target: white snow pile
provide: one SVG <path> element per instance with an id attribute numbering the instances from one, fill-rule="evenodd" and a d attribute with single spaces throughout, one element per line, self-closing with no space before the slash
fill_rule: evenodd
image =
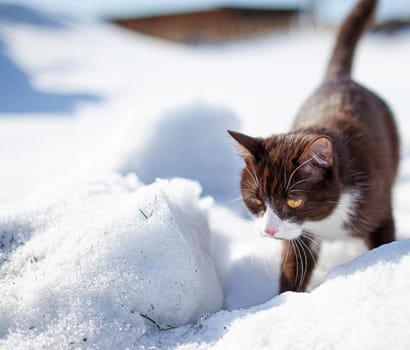
<path id="1" fill-rule="evenodd" d="M 204 320 L 200 320 L 195 326 L 184 327 L 159 336 L 150 335 L 143 340 L 143 348 L 157 347 L 187 349 L 319 349 L 387 349 L 393 347 L 397 349 L 408 349 L 410 342 L 410 335 L 407 330 L 410 313 L 410 304 L 406 301 L 410 288 L 409 271 L 410 267 L 410 240 L 401 242 L 395 242 L 374 250 L 359 257 L 347 265 L 341 266 L 331 272 L 325 283 L 310 293 L 284 293 L 265 304 L 250 309 L 230 312 L 220 312 Z"/>
<path id="2" fill-rule="evenodd" d="M 279 348 L 364 348 L 384 349 L 394 341 L 396 349 L 405 349 L 410 343 L 410 335 L 407 331 L 410 306 L 405 300 L 410 290 L 410 240 L 392 243 L 362 255 L 352 262 L 334 269 L 323 284 L 309 293 L 287 293 L 271 299 L 277 293 L 278 267 L 280 252 L 274 240 L 253 236 L 230 242 L 228 230 L 249 230 L 250 226 L 236 215 L 214 205 L 210 197 L 200 198 L 201 189 L 198 183 L 185 179 L 159 180 L 145 187 L 131 174 L 125 177 L 115 175 L 87 185 L 88 191 L 71 192 L 66 198 L 36 205 L 36 210 L 5 208 L 0 214 L 1 252 L 0 348 L 66 348 L 85 347 L 106 349 L 115 347 L 160 348 Z M 216 312 L 223 307 L 230 310 L 259 304 L 270 299 L 267 303 L 246 310 Z M 223 220 L 232 220 L 233 224 L 226 224 Z"/>
<path id="3" fill-rule="evenodd" d="M 215 312 L 221 308 L 223 294 L 210 253 L 209 240 L 209 231 L 206 206 L 209 201 L 199 199 L 200 188 L 197 183 L 186 180 L 158 181 L 152 185 L 132 188 L 125 177 L 123 188 L 108 192 L 95 192 L 87 195 L 75 196 L 52 206 L 34 212 L 14 213 L 2 213 L 0 218 L 2 238 L 1 272 L 0 329 L 1 344 L 7 348 L 29 345 L 36 347 L 80 346 L 85 343 L 99 347 L 124 346 L 134 343 L 145 331 L 142 315 L 152 320 L 160 327 L 178 326 L 195 320 L 203 313 Z"/>

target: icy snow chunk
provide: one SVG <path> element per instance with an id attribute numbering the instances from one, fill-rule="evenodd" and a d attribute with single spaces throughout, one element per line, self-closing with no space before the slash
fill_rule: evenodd
<path id="1" fill-rule="evenodd" d="M 169 186 L 167 181 L 160 181 L 153 185 L 141 188 L 135 197 L 129 199 L 129 203 L 125 203 L 122 215 L 117 217 L 117 229 L 123 230 L 126 235 L 137 235 L 137 237 L 123 240 L 131 243 L 135 241 L 134 245 L 122 244 L 118 248 L 120 252 L 118 258 L 133 260 L 133 265 L 132 269 L 140 282 L 134 287 L 135 299 L 141 299 L 138 309 L 141 313 L 147 314 L 161 324 L 179 325 L 196 319 L 201 313 L 219 310 L 222 303 L 222 293 L 210 253 L 208 241 L 210 235 L 207 223 L 207 217 L 198 200 L 201 189 L 198 184 L 184 180 L 172 180 Z M 128 298 L 132 297 L 128 289 Z"/>
<path id="2" fill-rule="evenodd" d="M 47 209 L 47 214 L 51 219 L 51 225 L 33 232 L 25 244 L 12 251 L 1 268 L 0 333 L 0 345 L 13 348 L 18 344 L 30 344 L 36 347 L 80 346 L 84 344 L 109 348 L 113 346 L 131 346 L 144 333 L 149 322 L 143 320 L 140 315 L 147 316 L 162 326 L 176 326 L 196 320 L 202 313 L 216 312 L 222 307 L 223 294 L 209 250 L 208 202 L 199 198 L 201 187 L 196 183 L 188 180 L 177 179 L 169 181 L 159 181 L 149 186 L 142 186 L 136 191 L 99 192 L 71 198 Z"/>

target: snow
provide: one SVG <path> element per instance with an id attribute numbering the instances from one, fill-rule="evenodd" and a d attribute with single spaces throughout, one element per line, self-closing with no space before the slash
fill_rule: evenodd
<path id="1" fill-rule="evenodd" d="M 354 0 L 343 1 L 333 0 L 317 0 L 313 2 L 308 0 L 165 0 L 147 1 L 119 0 L 114 2 L 110 0 L 90 0 L 86 1 L 78 0 L 61 1 L 45 0 L 14 0 L 12 4 L 27 6 L 44 11 L 66 15 L 71 15 L 87 17 L 112 18 L 159 15 L 180 12 L 199 11 L 217 7 L 244 7 L 268 9 L 270 8 L 274 9 L 281 8 L 311 9 L 316 20 L 324 24 L 332 24 L 339 23 L 354 5 Z M 380 4 L 377 17 L 381 20 L 386 20 L 398 18 L 405 19 L 410 13 L 410 5 L 407 0 L 379 0 Z M 0 2 L 10 3 L 10 0 L 0 0 Z"/>
<path id="2" fill-rule="evenodd" d="M 76 0 L 65 1 L 41 0 L 14 0 L 13 3 L 27 6 L 53 12 L 54 13 L 88 16 L 96 16 L 102 18 L 109 18 L 154 15 L 161 15 L 169 13 L 206 10 L 210 8 L 221 7 L 234 6 L 238 7 L 243 6 L 254 8 L 302 8 L 307 6 L 308 0 L 203 0 L 165 0 L 147 1 L 119 0 L 114 3 L 110 0 L 90 0 L 86 1 Z M 0 2 L 4 1 L 9 2 L 8 0 L 0 0 Z"/>
<path id="3" fill-rule="evenodd" d="M 8 238 L 7 242 L 13 241 L 2 255 L 1 275 L 2 315 L 0 334 L 5 337 L 4 346 L 12 348 L 16 345 L 15 334 L 7 335 L 9 329 L 14 329 L 18 336 L 17 344 L 28 344 L 57 346 L 59 342 L 81 344 L 84 337 L 93 345 L 107 348 L 111 344 L 123 344 L 130 333 L 134 334 L 134 340 L 146 330 L 140 315 L 148 316 L 162 326 L 177 326 L 197 319 L 201 314 L 215 312 L 221 308 L 223 295 L 210 253 L 208 242 L 209 232 L 206 209 L 201 207 L 208 201 L 199 199 L 200 188 L 198 184 L 187 180 L 159 181 L 151 185 L 135 189 L 125 177 L 122 189 L 106 191 L 92 191 L 87 195 L 83 192 L 80 196 L 73 193 L 71 197 L 56 205 L 30 213 L 3 216 L 1 226 L 13 239 Z M 62 328 L 68 328 L 68 334 L 61 334 Z M 28 220 L 32 225 L 20 225 Z"/>
<path id="4" fill-rule="evenodd" d="M 336 0 L 317 0 L 314 5 L 314 14 L 316 20 L 323 24 L 329 24 L 340 23 L 354 6 L 356 2 L 355 0 L 340 1 Z M 376 14 L 376 19 L 379 21 L 400 20 L 404 20 L 410 15 L 410 3 L 406 0 L 379 0 L 379 3 Z"/>
<path id="5" fill-rule="evenodd" d="M 206 193 L 221 201 L 230 201 L 229 196 L 237 192 L 237 184 L 231 179 L 237 179 L 242 165 L 241 161 L 233 155 L 232 143 L 227 142 L 227 129 L 240 129 L 239 119 L 228 109 L 197 102 L 191 105 L 185 106 L 168 111 L 162 116 L 151 132 L 149 139 L 144 140 L 144 144 L 140 144 L 130 153 L 125 161 L 120 166 L 120 173 L 126 174 L 132 171 L 137 172 L 142 181 L 149 183 L 154 181 L 156 177 L 169 178 L 181 175 L 198 180 Z M 219 173 L 223 174 L 217 181 L 208 175 Z"/>
<path id="6" fill-rule="evenodd" d="M 410 76 L 410 35 L 365 37 L 358 52 L 355 77 L 382 95 L 395 111 L 402 139 L 402 163 L 394 195 L 398 241 L 368 252 L 360 240 L 324 242 L 308 293 L 278 293 L 281 247 L 278 241 L 259 234 L 254 222 L 246 215 L 240 202 L 238 185 L 241 160 L 235 156 L 226 128 L 262 136 L 287 131 L 301 102 L 320 81 L 332 42 L 333 32 L 300 31 L 226 45 L 197 47 L 180 46 L 129 33 L 105 24 L 90 21 L 56 18 L 27 10 L 15 21 L 0 22 L 0 71 L 8 75 L 0 81 L 0 96 L 16 96 L 0 105 L 0 281 L 0 349 L 50 348 L 169 348 L 192 349 L 213 348 L 344 349 L 349 348 L 408 349 L 410 341 L 407 325 L 410 313 L 407 297 L 410 290 L 410 226 L 408 197 L 410 193 L 409 101 L 406 76 Z"/>
<path id="7" fill-rule="evenodd" d="M 410 266 L 410 240 L 387 245 L 366 254 L 346 265 L 339 267 L 330 274 L 325 283 L 310 293 L 285 293 L 262 305 L 250 309 L 231 312 L 220 312 L 204 320 L 200 320 L 196 326 L 187 326 L 171 331 L 167 335 L 149 336 L 144 339 L 144 346 L 173 347 L 181 349 L 200 349 L 210 347 L 216 349 L 302 349 L 306 348 L 325 349 L 360 349 L 364 348 L 385 349 L 393 346 L 398 349 L 408 349 L 410 336 L 406 329 L 410 307 L 402 298 L 403 292 L 409 290 L 408 270 Z M 186 341 L 179 345 L 181 337 Z"/>

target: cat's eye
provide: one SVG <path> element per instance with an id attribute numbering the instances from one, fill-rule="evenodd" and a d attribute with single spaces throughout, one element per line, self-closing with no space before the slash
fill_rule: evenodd
<path id="1" fill-rule="evenodd" d="M 261 206 L 263 205 L 263 201 L 260 200 L 260 199 L 253 197 L 251 197 L 250 200 L 251 203 L 257 206 Z"/>
<path id="2" fill-rule="evenodd" d="M 287 200 L 287 204 L 290 208 L 295 209 L 300 207 L 303 203 L 303 199 L 299 198 L 297 199 L 289 199 Z"/>

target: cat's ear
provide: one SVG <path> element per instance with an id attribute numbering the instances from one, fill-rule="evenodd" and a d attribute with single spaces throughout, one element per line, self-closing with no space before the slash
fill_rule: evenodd
<path id="1" fill-rule="evenodd" d="M 249 155 L 251 155 L 256 158 L 258 158 L 260 154 L 262 146 L 261 143 L 261 139 L 255 138 L 236 132 L 227 129 L 228 133 L 232 136 L 232 138 L 236 140 L 240 147 L 240 150 L 241 154 L 244 158 Z"/>
<path id="2" fill-rule="evenodd" d="M 325 136 L 320 136 L 313 141 L 306 149 L 300 158 L 300 162 L 302 163 L 311 159 L 312 159 L 315 164 L 323 168 L 331 168 L 334 162 L 333 159 L 333 148 L 331 140 Z"/>

